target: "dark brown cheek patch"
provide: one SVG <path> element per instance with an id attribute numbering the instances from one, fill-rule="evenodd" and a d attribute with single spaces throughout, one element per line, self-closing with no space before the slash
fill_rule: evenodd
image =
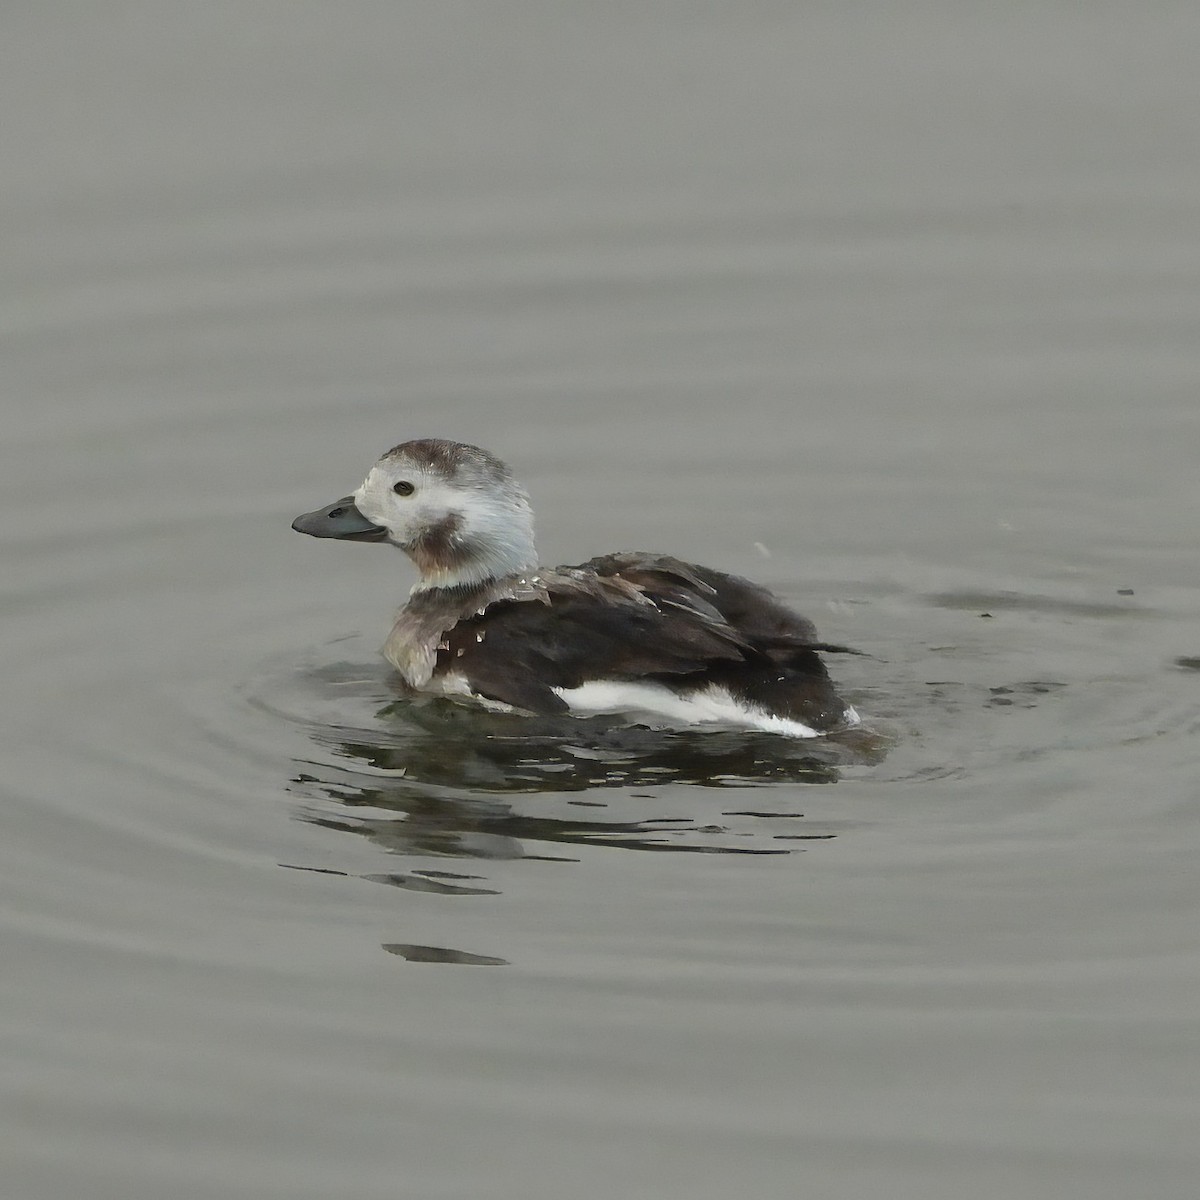
<path id="1" fill-rule="evenodd" d="M 440 572 L 460 567 L 471 557 L 469 549 L 460 537 L 463 520 L 461 514 L 451 513 L 422 532 L 406 549 L 419 570 L 424 574 Z"/>

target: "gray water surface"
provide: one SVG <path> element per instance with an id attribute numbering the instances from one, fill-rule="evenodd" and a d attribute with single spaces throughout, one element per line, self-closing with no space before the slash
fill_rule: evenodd
<path id="1" fill-rule="evenodd" d="M 1012 5 L 235 4 L 67 3 L 7 11 L 0 51 L 3 582 L 0 888 L 5 1200 L 457 1197 L 828 1198 L 1193 1197 L 1199 1164 L 1197 947 L 1200 415 L 1200 99 L 1194 59 L 1200 12 L 1185 4 Z M 509 460 L 533 496 L 548 562 L 631 548 L 665 551 L 761 579 L 862 655 L 833 664 L 868 733 L 818 745 L 734 734 L 545 727 L 518 719 L 399 705 L 376 649 L 414 575 L 402 557 L 379 547 L 317 543 L 289 532 L 291 516 L 351 491 L 379 451 L 414 435 L 476 441 Z"/>

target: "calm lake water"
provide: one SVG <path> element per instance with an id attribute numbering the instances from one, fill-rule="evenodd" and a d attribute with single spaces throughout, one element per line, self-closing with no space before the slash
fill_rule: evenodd
<path id="1" fill-rule="evenodd" d="M 4 14 L 0 87 L 3 571 L 0 886 L 5 1200 L 512 1198 L 1192 1198 L 1200 1166 L 1199 874 L 1200 96 L 1195 67 L 1200 9 L 1184 4 L 351 4 L 207 3 L 16 6 Z M 819 745 L 728 733 L 652 734 L 397 706 L 377 650 L 414 573 L 398 553 L 297 537 L 290 518 L 353 489 L 379 451 L 415 435 L 472 440 L 509 460 L 534 497 L 546 561 L 640 547 L 760 578 L 862 655 L 834 665 L 869 734 Z"/>

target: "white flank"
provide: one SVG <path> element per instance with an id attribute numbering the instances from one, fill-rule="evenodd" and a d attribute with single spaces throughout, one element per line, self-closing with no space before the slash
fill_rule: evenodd
<path id="1" fill-rule="evenodd" d="M 622 681 L 591 681 L 574 689 L 552 688 L 568 705 L 573 715 L 629 714 L 653 717 L 673 726 L 716 724 L 779 734 L 799 738 L 815 738 L 825 734 L 803 723 L 768 713 L 761 709 L 738 702 L 723 688 L 712 686 L 687 696 L 680 696 L 662 685 Z M 427 690 L 457 699 L 469 699 L 492 712 L 515 712 L 512 705 L 473 693 L 463 675 L 449 673 L 438 677 Z M 847 706 L 843 716 L 843 729 L 858 726 L 862 719 L 853 707 Z"/>
<path id="2" fill-rule="evenodd" d="M 821 737 L 820 732 L 800 722 L 770 714 L 761 709 L 738 702 L 725 689 L 712 686 L 683 697 L 661 685 L 618 681 L 591 681 L 573 689 L 557 688 L 553 689 L 579 716 L 609 713 L 640 713 L 667 719 L 670 723 L 685 725 L 716 723 L 803 738 Z M 852 709 L 847 709 L 847 724 L 857 724 L 859 719 Z"/>

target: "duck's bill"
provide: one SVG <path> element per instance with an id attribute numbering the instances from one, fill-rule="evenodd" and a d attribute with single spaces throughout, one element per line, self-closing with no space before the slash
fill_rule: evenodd
<path id="1" fill-rule="evenodd" d="M 347 496 L 322 509 L 303 514 L 292 521 L 292 529 L 314 537 L 366 541 L 381 541 L 387 538 L 387 529 L 367 520 L 355 505 L 354 496 Z"/>

